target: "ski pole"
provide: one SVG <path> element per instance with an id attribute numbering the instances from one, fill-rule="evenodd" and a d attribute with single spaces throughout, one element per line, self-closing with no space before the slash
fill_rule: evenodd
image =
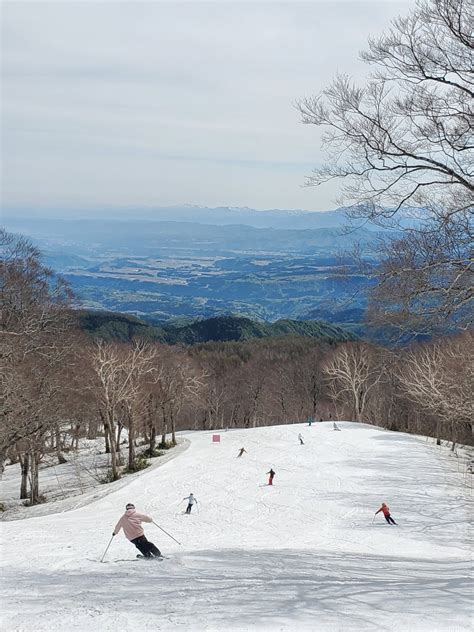
<path id="1" fill-rule="evenodd" d="M 374 514 L 373 519 L 371 524 L 373 524 L 375 519 L 375 515 Z"/>
<path id="2" fill-rule="evenodd" d="M 181 546 L 181 543 L 177 540 L 174 537 L 161 527 L 155 522 L 153 520 L 153 524 L 163 531 L 163 532 L 176 542 Z"/>
<path id="3" fill-rule="evenodd" d="M 173 515 L 177 516 L 180 511 L 179 509 L 181 504 L 184 501 L 180 501 L 175 505 L 174 506 L 176 510 L 175 514 Z"/>
<path id="4" fill-rule="evenodd" d="M 102 557 L 100 561 L 102 563 L 107 552 L 109 548 L 114 536 L 112 536 L 110 540 Z"/>

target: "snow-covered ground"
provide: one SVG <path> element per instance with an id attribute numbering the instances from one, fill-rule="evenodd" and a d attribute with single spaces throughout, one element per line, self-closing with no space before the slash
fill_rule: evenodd
<path id="1" fill-rule="evenodd" d="M 0 498 L 6 509 L 0 515 L 0 520 L 5 521 L 66 511 L 84 506 L 92 501 L 107 495 L 128 484 L 144 472 L 128 474 L 118 481 L 105 484 L 101 482 L 110 470 L 110 454 L 104 453 L 104 438 L 93 440 L 81 439 L 78 451 L 66 453 L 67 463 L 58 464 L 56 456 L 51 455 L 44 459 L 40 467 L 40 492 L 47 498 L 47 503 L 36 505 L 32 507 L 25 506 L 23 501 L 19 499 L 20 481 L 20 464 L 7 465 L 0 483 Z M 163 451 L 160 457 L 147 458 L 150 470 L 159 467 L 186 449 L 190 443 L 187 439 L 179 438 L 177 446 L 168 451 Z M 126 461 L 128 445 L 122 445 L 122 456 Z M 146 446 L 137 449 L 137 454 L 144 452 Z"/>
<path id="2" fill-rule="evenodd" d="M 198 631 L 247 630 L 276 631 L 469 630 L 473 623 L 472 586 L 472 553 L 469 528 L 471 493 L 452 460 L 419 438 L 353 423 L 340 423 L 341 432 L 334 432 L 329 422 L 310 427 L 298 425 L 221 432 L 221 444 L 211 443 L 211 433 L 189 433 L 190 448 L 156 469 L 143 473 L 111 493 L 73 511 L 1 523 L 1 629 L 9 632 L 57 629 L 111 631 L 172 630 Z M 136 550 L 121 534 L 113 540 L 103 564 L 99 561 L 127 501 L 135 503 L 138 510 L 151 514 L 157 523 L 183 543 L 179 546 L 153 525 L 145 525 L 147 535 L 169 558 L 162 562 L 135 559 Z M 380 514 L 372 520 L 382 501 L 386 501 L 400 526 L 388 526 Z M 201 507 L 188 516 L 182 514 L 188 493 L 193 491 Z M 269 467 L 277 471 L 273 487 L 266 485 Z M 239 447 L 245 447 L 248 453 L 236 459 Z M 297 434 L 302 431 L 306 444 L 299 445 Z"/>

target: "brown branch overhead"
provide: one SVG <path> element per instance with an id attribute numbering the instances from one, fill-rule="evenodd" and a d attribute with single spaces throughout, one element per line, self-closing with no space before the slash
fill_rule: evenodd
<path id="1" fill-rule="evenodd" d="M 342 183 L 341 203 L 349 208 L 348 217 L 368 220 L 378 225 L 397 229 L 404 237 L 394 236 L 395 241 L 404 245 L 404 252 L 386 244 L 381 250 L 383 265 L 378 271 L 379 289 L 371 290 L 376 304 L 371 309 L 378 319 L 390 314 L 402 326 L 401 313 L 419 318 L 428 313 L 436 323 L 463 327 L 472 320 L 467 307 L 472 283 L 472 249 L 474 209 L 474 70 L 472 26 L 474 22 L 474 4 L 465 0 L 418 0 L 415 9 L 406 17 L 395 20 L 387 34 L 369 40 L 369 50 L 361 57 L 375 68 L 364 88 L 355 85 L 344 75 L 338 76 L 322 94 L 304 99 L 298 104 L 303 123 L 324 128 L 323 143 L 328 153 L 326 163 L 307 178 L 307 185 L 317 186 L 338 178 Z M 410 227 L 402 214 L 417 207 L 423 216 Z"/>
<path id="2" fill-rule="evenodd" d="M 469 100 L 462 96 L 463 83 L 449 81 L 443 76 L 443 86 L 439 86 L 438 78 L 426 66 L 446 67 L 447 71 L 460 65 L 455 60 L 463 59 L 462 76 L 465 83 L 474 79 L 472 53 L 462 56 L 465 45 L 462 38 L 451 32 L 446 25 L 447 17 L 459 12 L 460 0 L 443 0 L 420 5 L 411 17 L 396 21 L 391 33 L 376 40 L 370 40 L 370 51 L 363 56 L 366 61 L 384 68 L 385 72 L 377 72 L 364 89 L 351 85 L 347 77 L 341 75 L 321 96 L 303 99 L 298 105 L 304 123 L 324 126 L 338 133 L 325 138 L 331 144 L 332 158 L 321 170 L 315 170 L 309 180 L 310 184 L 317 184 L 332 178 L 357 178 L 369 186 L 360 188 L 358 196 L 350 184 L 345 188 L 348 203 L 364 203 L 370 192 L 378 198 L 382 206 L 387 192 L 403 199 L 403 188 L 392 191 L 396 184 L 395 180 L 386 180 L 384 186 L 373 186 L 369 179 L 371 173 L 389 177 L 391 169 L 399 169 L 406 174 L 400 184 L 404 185 L 414 166 L 419 168 L 417 185 L 423 186 L 422 173 L 436 172 L 444 174 L 448 185 L 458 184 L 472 193 L 474 189 L 473 174 L 473 162 L 467 151 L 473 144 L 472 124 L 474 114 L 471 92 L 468 88 Z M 399 74 L 405 72 L 407 63 L 411 72 L 418 71 L 420 83 L 427 84 L 419 88 L 405 85 Z M 435 59 L 429 50 L 439 41 L 444 43 Z M 431 130 L 438 130 L 438 135 L 431 138 Z M 415 165 L 409 165 L 408 160 L 415 160 Z M 387 67 L 387 58 L 393 62 Z M 448 143 L 445 150 L 442 142 Z"/>

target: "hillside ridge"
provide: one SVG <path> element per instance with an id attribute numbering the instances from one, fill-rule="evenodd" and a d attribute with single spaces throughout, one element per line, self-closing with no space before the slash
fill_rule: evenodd
<path id="1" fill-rule="evenodd" d="M 136 338 L 141 338 L 169 344 L 182 344 L 191 345 L 209 342 L 246 341 L 251 339 L 272 338 L 287 336 L 298 336 L 316 338 L 329 343 L 345 342 L 357 339 L 354 334 L 336 325 L 321 320 L 301 321 L 282 319 L 273 323 L 253 320 L 245 317 L 230 315 L 195 320 L 190 323 L 176 325 L 148 322 L 129 314 L 101 311 L 85 311 L 81 310 L 78 314 L 79 327 L 93 337 L 111 341 L 130 341 Z"/>

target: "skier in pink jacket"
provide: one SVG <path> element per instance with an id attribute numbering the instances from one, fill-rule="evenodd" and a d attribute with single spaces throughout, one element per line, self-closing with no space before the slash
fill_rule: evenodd
<path id="1" fill-rule="evenodd" d="M 133 543 L 143 556 L 147 558 L 156 557 L 161 557 L 161 552 L 152 542 L 148 541 L 144 534 L 141 522 L 153 523 L 152 517 L 137 512 L 133 503 L 127 503 L 125 512 L 116 525 L 113 532 L 113 536 L 117 535 L 122 528 L 126 538 Z"/>

